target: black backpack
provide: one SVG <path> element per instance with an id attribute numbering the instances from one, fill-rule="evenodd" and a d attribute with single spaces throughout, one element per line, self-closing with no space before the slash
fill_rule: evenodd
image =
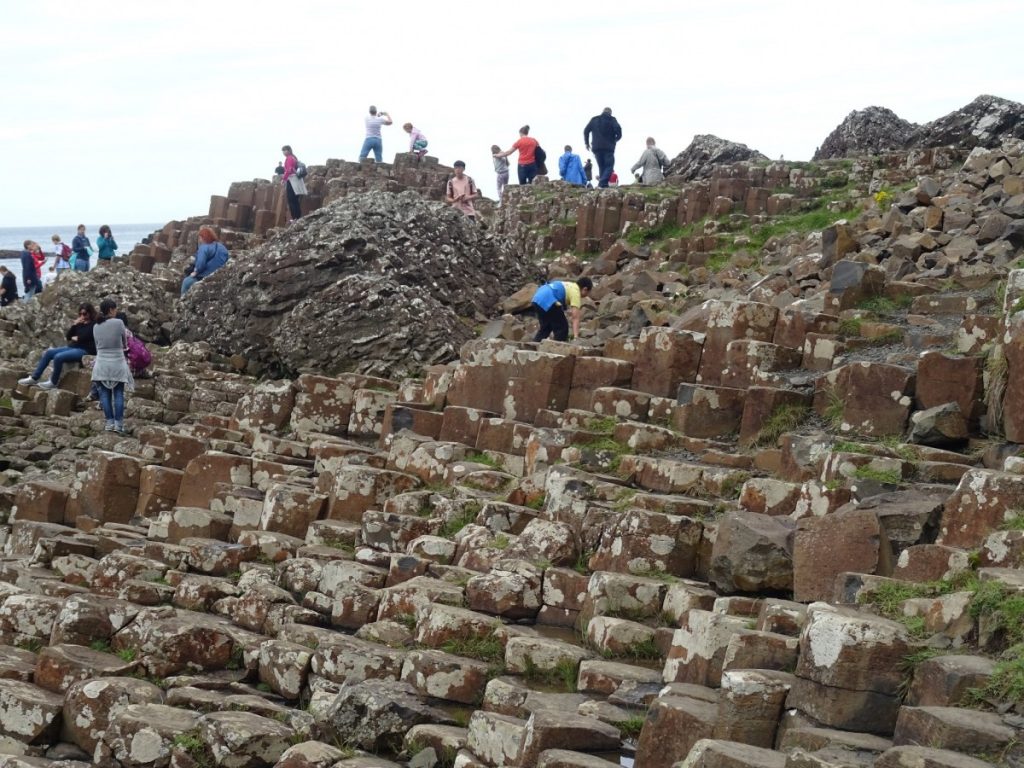
<path id="1" fill-rule="evenodd" d="M 302 179 L 306 178 L 308 173 L 306 165 L 302 161 L 297 161 L 296 169 L 294 175 L 299 178 Z"/>
<path id="2" fill-rule="evenodd" d="M 535 159 L 536 163 L 541 164 L 545 163 L 547 157 L 546 153 L 538 143 L 535 150 Z"/>

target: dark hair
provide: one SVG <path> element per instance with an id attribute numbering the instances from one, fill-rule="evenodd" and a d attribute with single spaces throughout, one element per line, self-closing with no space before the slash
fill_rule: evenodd
<path id="1" fill-rule="evenodd" d="M 457 160 L 453 163 L 453 167 L 460 167 L 464 169 L 466 166 L 465 162 L 461 160 Z"/>
<path id="2" fill-rule="evenodd" d="M 99 315 L 96 320 L 97 324 L 101 324 L 106 320 L 109 313 L 112 309 L 116 309 L 117 305 L 116 301 L 111 298 L 106 298 L 101 301 L 99 308 Z"/>
<path id="3" fill-rule="evenodd" d="M 571 145 L 565 145 L 564 150 L 564 151 L 569 152 L 573 151 Z"/>
<path id="4" fill-rule="evenodd" d="M 287 152 L 291 153 L 292 152 L 292 148 L 291 146 L 286 144 L 286 145 L 282 146 L 281 151 L 283 152 Z"/>
<path id="5" fill-rule="evenodd" d="M 372 116 L 377 114 L 377 107 L 372 105 L 369 108 L 369 112 Z"/>
<path id="6" fill-rule="evenodd" d="M 592 290 L 593 286 L 593 281 L 588 277 L 580 277 L 576 282 L 578 286 L 581 290 Z"/>
<path id="7" fill-rule="evenodd" d="M 85 302 L 80 304 L 78 308 L 79 313 L 83 311 L 87 313 L 91 322 L 96 322 L 96 309 L 90 302 Z"/>
<path id="8" fill-rule="evenodd" d="M 98 233 L 102 236 L 109 236 L 111 233 L 110 227 L 107 225 L 103 225 L 99 228 Z"/>
<path id="9" fill-rule="evenodd" d="M 520 134 L 527 135 L 529 134 L 530 127 L 528 124 L 523 126 L 519 129 Z"/>

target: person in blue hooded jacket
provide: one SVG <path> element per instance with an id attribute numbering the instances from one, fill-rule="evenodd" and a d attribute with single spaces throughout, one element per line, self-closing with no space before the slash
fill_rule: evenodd
<path id="1" fill-rule="evenodd" d="M 564 153 L 559 159 L 559 171 L 561 179 L 575 186 L 585 186 L 587 182 L 582 162 L 578 154 L 573 153 L 571 145 L 566 145 Z"/>
<path id="2" fill-rule="evenodd" d="M 200 244 L 196 254 L 195 261 L 186 271 L 181 288 L 181 296 L 184 296 L 195 283 L 210 276 L 214 272 L 226 264 L 229 257 L 228 249 L 219 240 L 212 228 L 204 225 L 200 227 L 198 234 Z"/>
<path id="3" fill-rule="evenodd" d="M 539 328 L 534 337 L 534 342 L 542 341 L 550 335 L 557 341 L 567 341 L 569 337 L 569 324 L 564 308 L 569 307 L 572 318 L 572 338 L 578 337 L 579 333 L 581 300 L 589 295 L 594 284 L 589 277 L 582 277 L 575 281 L 551 281 L 539 287 L 532 298 L 532 306 L 539 319 Z"/>

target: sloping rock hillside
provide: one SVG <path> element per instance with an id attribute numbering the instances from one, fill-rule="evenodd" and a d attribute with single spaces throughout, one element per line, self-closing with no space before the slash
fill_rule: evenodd
<path id="1" fill-rule="evenodd" d="M 426 364 L 454 359 L 460 345 L 474 336 L 472 324 L 485 319 L 508 290 L 529 277 L 525 260 L 510 254 L 487 231 L 443 205 L 426 201 L 416 193 L 371 192 L 334 201 L 256 248 L 233 257 L 227 266 L 196 286 L 184 299 L 173 336 L 190 341 L 206 341 L 223 354 L 241 354 L 262 368 L 290 372 L 306 368 L 328 373 L 350 370 L 381 375 L 404 375 Z"/>
<path id="2" fill-rule="evenodd" d="M 1024 104 L 990 95 L 981 95 L 964 107 L 938 119 L 918 127 L 908 138 L 907 147 L 919 148 L 948 145 L 969 149 L 974 147 L 997 148 L 1003 140 L 1010 138 L 1024 138 Z"/>

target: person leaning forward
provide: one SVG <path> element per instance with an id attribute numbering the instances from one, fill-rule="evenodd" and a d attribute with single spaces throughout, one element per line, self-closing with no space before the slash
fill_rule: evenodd
<path id="1" fill-rule="evenodd" d="M 577 338 L 579 334 L 581 299 L 589 296 L 594 284 L 590 278 L 583 277 L 575 281 L 551 281 L 539 287 L 532 298 L 532 305 L 539 320 L 539 328 L 533 340 L 539 342 L 551 335 L 555 341 L 567 341 L 569 337 L 569 325 L 565 312 L 565 306 L 569 307 L 572 320 L 572 337 Z"/>

